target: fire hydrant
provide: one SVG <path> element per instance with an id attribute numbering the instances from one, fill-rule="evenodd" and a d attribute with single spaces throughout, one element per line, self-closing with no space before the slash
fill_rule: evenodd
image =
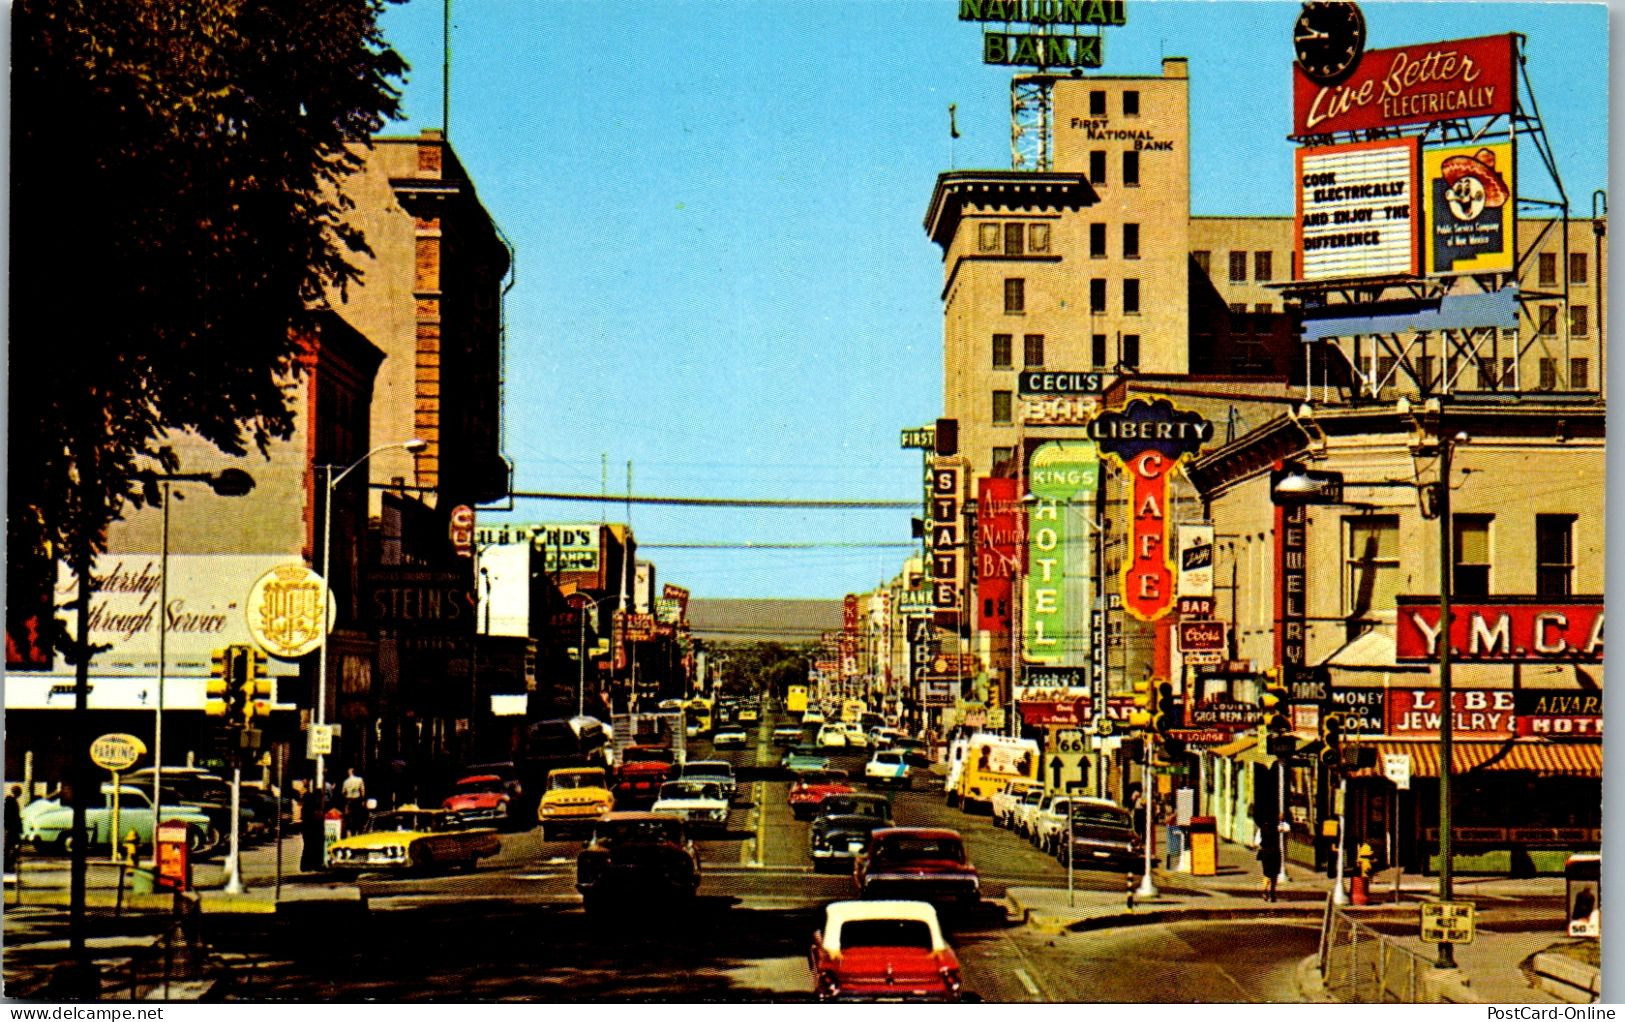
<path id="1" fill-rule="evenodd" d="M 132 828 L 126 835 L 122 843 L 122 847 L 124 854 L 123 864 L 133 866 L 138 862 L 136 856 L 139 843 L 139 838 L 136 830 Z"/>
<path id="2" fill-rule="evenodd" d="M 1357 874 L 1350 879 L 1350 900 L 1353 905 L 1365 905 L 1369 903 L 1369 881 L 1374 869 L 1375 860 L 1374 849 L 1370 843 L 1364 841 L 1357 847 L 1356 858 Z"/>

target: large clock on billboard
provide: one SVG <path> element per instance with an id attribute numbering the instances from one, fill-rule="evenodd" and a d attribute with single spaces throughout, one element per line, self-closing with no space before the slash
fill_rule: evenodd
<path id="1" fill-rule="evenodd" d="M 1315 82 L 1324 84 L 1337 81 L 1349 73 L 1359 61 L 1366 40 L 1366 28 L 1362 12 L 1353 2 L 1320 2 L 1305 3 L 1294 24 L 1293 37 L 1296 62 L 1305 75 Z"/>

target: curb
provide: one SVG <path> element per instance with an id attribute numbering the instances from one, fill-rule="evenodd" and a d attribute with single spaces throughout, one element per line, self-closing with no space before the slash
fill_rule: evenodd
<path id="1" fill-rule="evenodd" d="M 1024 925 L 1038 932 L 1050 935 L 1138 925 L 1151 925 L 1171 922 L 1245 919 L 1290 918 L 1323 918 L 1324 906 L 1316 904 L 1295 905 L 1278 903 L 1255 906 L 1203 907 L 1197 906 L 1115 910 L 1092 916 L 1075 917 L 1012 905 L 1010 916 L 1019 918 Z"/>
<path id="2" fill-rule="evenodd" d="M 1297 989 L 1303 1002 L 1308 1003 L 1341 1003 L 1327 992 L 1322 975 L 1320 971 L 1318 954 L 1312 954 L 1300 960 L 1294 970 L 1294 977 Z"/>

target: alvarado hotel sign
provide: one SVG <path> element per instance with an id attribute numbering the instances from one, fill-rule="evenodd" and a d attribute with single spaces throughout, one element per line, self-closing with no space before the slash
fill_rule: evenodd
<path id="1" fill-rule="evenodd" d="M 1048 68 L 1101 67 L 1103 60 L 1100 27 L 1126 25 L 1126 6 L 1123 0 L 960 0 L 959 20 L 1003 24 L 1004 32 L 984 27 L 983 59 L 986 64 Z M 1010 31 L 1012 25 L 1024 26 L 1026 31 Z M 1095 28 L 1096 34 L 1081 34 L 1085 28 Z"/>

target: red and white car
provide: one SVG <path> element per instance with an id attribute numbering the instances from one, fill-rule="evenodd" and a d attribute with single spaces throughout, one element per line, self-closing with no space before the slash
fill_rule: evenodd
<path id="1" fill-rule="evenodd" d="M 442 803 L 442 808 L 457 814 L 456 818 L 464 825 L 470 824 L 503 827 L 522 825 L 521 817 L 513 811 L 514 807 L 508 786 L 500 776 L 493 774 L 469 775 L 457 781 L 452 792 Z"/>
<path id="2" fill-rule="evenodd" d="M 842 770 L 826 770 L 822 771 L 811 771 L 801 774 L 789 789 L 788 802 L 795 818 L 805 820 L 815 818 L 825 798 L 832 795 L 854 793 L 857 789 L 848 782 L 848 774 Z"/>
<path id="3" fill-rule="evenodd" d="M 810 954 L 816 996 L 822 1001 L 958 1001 L 961 996 L 961 974 L 959 960 L 942 935 L 936 911 L 930 904 L 918 901 L 845 901 L 828 904 L 822 930 L 815 934 Z"/>

